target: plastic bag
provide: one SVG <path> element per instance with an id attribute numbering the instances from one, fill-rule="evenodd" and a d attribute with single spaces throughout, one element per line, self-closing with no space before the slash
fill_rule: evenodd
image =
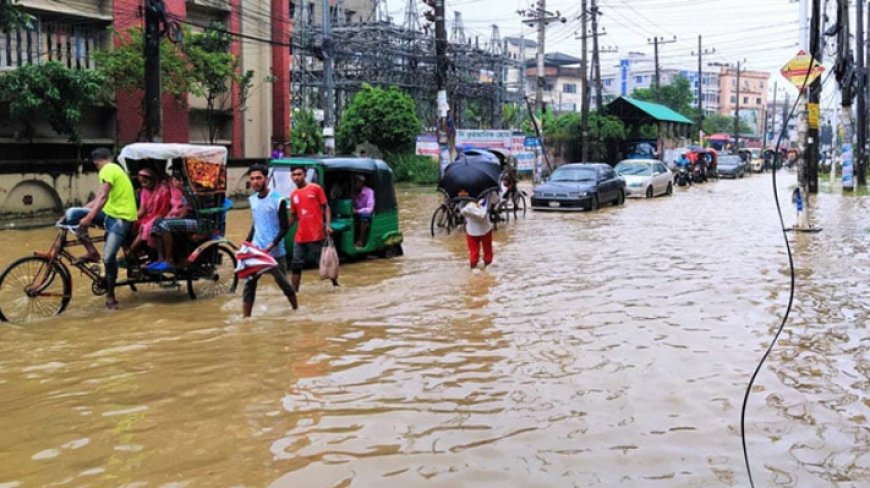
<path id="1" fill-rule="evenodd" d="M 320 276 L 321 279 L 328 279 L 332 281 L 333 286 L 339 286 L 337 279 L 339 274 L 339 259 L 338 254 L 331 236 L 328 239 L 327 245 L 322 249 L 319 266 Z"/>

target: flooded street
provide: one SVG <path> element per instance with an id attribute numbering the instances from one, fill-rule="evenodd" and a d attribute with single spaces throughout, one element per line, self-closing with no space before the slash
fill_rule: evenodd
<path id="1" fill-rule="evenodd" d="M 26 326 L 0 325 L 0 487 L 62 486 L 449 487 L 748 486 L 741 449 L 740 408 L 748 378 L 779 324 L 788 299 L 788 264 L 767 175 L 676 189 L 674 197 L 627 201 L 624 207 L 579 214 L 533 213 L 495 233 L 495 263 L 486 273 L 467 270 L 464 236 L 429 237 L 429 218 L 439 199 L 435 192 L 399 188 L 405 256 L 394 260 L 375 259 L 343 265 L 338 289 L 308 271 L 303 277 L 299 311 L 293 313 L 271 279 L 263 280 L 252 320 L 241 319 L 241 295 L 189 302 L 185 290 L 119 290 L 122 310 L 108 313 L 76 270 L 74 297 L 65 315 Z M 854 487 L 870 485 L 870 353 L 866 324 L 870 315 L 870 198 L 820 194 L 817 215 L 822 234 L 793 236 L 798 285 L 794 311 L 778 344 L 760 374 L 747 411 L 747 441 L 757 486 Z M 0 232 L 0 266 L 51 243 L 54 229 Z M 230 238 L 237 243 L 248 231 L 248 211 L 230 213 Z M 789 201 L 794 174 L 781 174 L 784 201 Z M 794 223 L 794 210 L 786 204 L 786 224 Z"/>

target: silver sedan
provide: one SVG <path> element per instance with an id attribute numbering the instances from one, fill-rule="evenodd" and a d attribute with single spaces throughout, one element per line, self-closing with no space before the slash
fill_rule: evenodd
<path id="1" fill-rule="evenodd" d="M 662 161 L 651 159 L 630 159 L 621 161 L 614 169 L 618 175 L 622 177 L 626 183 L 627 196 L 651 198 L 658 195 L 672 195 L 674 176 Z"/>

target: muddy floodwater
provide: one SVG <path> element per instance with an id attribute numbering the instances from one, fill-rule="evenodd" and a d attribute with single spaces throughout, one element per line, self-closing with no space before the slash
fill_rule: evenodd
<path id="1" fill-rule="evenodd" d="M 374 259 L 342 266 L 340 288 L 304 274 L 298 312 L 292 312 L 270 278 L 263 279 L 252 320 L 242 320 L 240 295 L 189 302 L 183 289 L 120 290 L 121 311 L 106 312 L 79 272 L 74 272 L 75 295 L 66 314 L 26 326 L 0 325 L 0 487 L 72 486 L 179 487 L 567 487 L 656 486 L 683 487 L 748 486 L 739 436 L 740 405 L 749 376 L 779 324 L 788 298 L 789 269 L 771 193 L 770 175 L 677 189 L 673 197 L 628 201 L 624 207 L 577 214 L 533 213 L 495 233 L 495 264 L 485 272 L 469 272 L 463 235 L 431 238 L 427 226 L 439 198 L 430 190 L 399 188 L 405 257 L 391 260 Z M 757 487 L 870 487 L 870 340 L 866 328 L 870 311 L 870 198 L 823 193 L 818 198 L 820 235 L 793 235 L 798 288 L 793 315 L 759 377 L 748 408 L 747 441 Z M 54 229 L 0 232 L 0 266 L 51 243 Z M 230 213 L 230 237 L 238 242 L 249 226 L 247 210 Z M 781 187 L 786 193 L 795 176 L 783 173 Z M 786 221 L 794 222 L 794 209 L 786 206 Z"/>

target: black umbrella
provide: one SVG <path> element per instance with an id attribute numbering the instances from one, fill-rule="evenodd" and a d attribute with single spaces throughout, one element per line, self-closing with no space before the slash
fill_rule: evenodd
<path id="1" fill-rule="evenodd" d="M 468 196 L 478 198 L 486 191 L 497 187 L 501 171 L 500 166 L 481 157 L 463 155 L 455 161 L 447 166 L 438 186 L 443 190 L 453 199 L 463 193 L 467 193 Z"/>

